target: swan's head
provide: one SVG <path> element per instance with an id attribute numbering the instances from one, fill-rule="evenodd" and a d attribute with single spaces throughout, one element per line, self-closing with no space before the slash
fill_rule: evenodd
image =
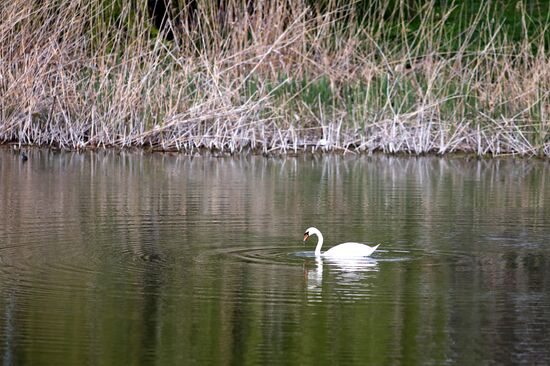
<path id="1" fill-rule="evenodd" d="M 305 230 L 304 237 L 303 241 L 305 242 L 311 235 L 316 235 L 318 232 L 317 228 L 311 227 Z"/>

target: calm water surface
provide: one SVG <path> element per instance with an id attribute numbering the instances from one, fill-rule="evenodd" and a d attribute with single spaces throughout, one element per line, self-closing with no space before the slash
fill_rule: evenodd
<path id="1" fill-rule="evenodd" d="M 0 149 L 0 354 L 3 365 L 120 364 L 237 364 L 340 364 L 405 365 L 550 364 L 550 163 L 544 161 L 500 159 L 366 157 L 216 158 L 137 153 L 91 152 L 79 154 L 32 150 L 26 163 L 8 149 Z M 303 231 L 312 224 L 324 232 L 327 245 L 347 240 L 382 245 L 369 260 L 349 262 L 318 260 L 312 256 L 316 238 L 302 244 Z"/>

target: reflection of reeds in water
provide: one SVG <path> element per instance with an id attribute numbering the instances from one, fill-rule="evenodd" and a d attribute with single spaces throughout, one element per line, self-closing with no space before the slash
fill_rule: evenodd
<path id="1" fill-rule="evenodd" d="M 233 351 L 237 343 L 248 349 L 281 349 L 288 344 L 296 345 L 288 354 L 295 356 L 317 349 L 319 337 L 347 342 L 331 348 L 347 350 L 348 339 L 376 350 L 373 354 L 394 355 L 396 349 L 410 348 L 412 355 L 397 355 L 395 359 L 452 359 L 468 365 L 491 354 L 505 365 L 519 353 L 534 364 L 548 355 L 548 254 L 544 248 L 550 216 L 549 164 L 541 161 L 504 159 L 478 160 L 426 157 L 408 159 L 382 156 L 369 157 L 307 156 L 286 159 L 253 157 L 216 159 L 124 152 L 69 154 L 32 149 L 27 164 L 11 153 L 0 154 L 0 235 L 3 242 L 2 261 L 4 270 L 28 255 L 22 243 L 44 243 L 46 230 L 33 230 L 33 223 L 45 222 L 53 240 L 68 238 L 66 249 L 75 258 L 86 258 L 87 274 L 64 273 L 78 285 L 90 289 L 90 296 L 75 296 L 74 289 L 65 296 L 46 296 L 39 290 L 35 302 L 17 302 L 17 310 L 27 316 L 30 305 L 62 311 L 36 311 L 25 324 L 68 324 L 82 340 L 91 335 L 82 324 L 110 324 L 115 318 L 117 333 L 102 332 L 95 337 L 138 354 L 146 342 L 161 353 L 176 352 L 174 359 L 215 359 L 219 363 L 245 353 Z M 332 226 L 331 239 L 354 237 L 383 242 L 386 248 L 400 248 L 409 243 L 422 251 L 413 261 L 377 263 L 378 272 L 359 273 L 312 260 L 306 267 L 255 264 L 207 257 L 197 260 L 194 254 L 213 251 L 212 234 L 218 230 L 226 237 L 262 236 L 290 246 L 296 234 L 296 250 L 307 250 L 300 246 L 304 223 L 313 220 L 321 226 Z M 56 262 L 61 255 L 52 250 L 52 243 L 33 249 L 43 261 Z M 95 250 L 115 258 L 114 264 L 107 256 L 88 258 L 91 242 L 110 244 Z M 349 308 L 353 298 L 360 304 L 351 317 L 331 317 Z M 166 261 L 143 261 L 142 253 L 160 253 Z M 507 237 L 488 249 L 486 234 Z M 67 296 L 82 310 L 67 316 Z M 194 346 L 213 341 L 225 343 L 213 349 Z M 532 247 L 520 237 L 525 230 L 535 243 Z M 96 350 L 86 343 L 79 351 L 85 355 Z M 477 340 L 480 353 L 461 351 L 472 349 L 472 339 Z M 96 296 L 105 286 L 116 295 Z M 118 319 L 121 307 L 134 315 Z M 114 266 L 121 271 L 121 279 L 111 275 Z M 40 345 L 34 347 L 38 358 L 45 354 Z M 11 312 L 9 293 L 5 313 Z M 197 242 L 201 250 L 187 248 Z M 471 250 L 471 256 L 456 255 Z M 135 294 L 135 285 L 144 287 Z M 139 257 L 135 263 L 125 258 Z M 351 338 L 334 336 L 340 332 Z M 24 241 L 12 232 L 22 233 Z"/>
<path id="2" fill-rule="evenodd" d="M 157 32 L 148 14 L 146 2 L 90 1 L 14 1 L 0 4 L 0 140 L 71 148 L 140 146 L 190 152 L 205 149 L 234 153 L 249 150 L 268 152 L 290 152 L 321 149 L 422 153 L 464 151 L 486 154 L 508 153 L 550 155 L 548 112 L 550 96 L 549 57 L 544 44 L 547 24 L 533 25 L 523 6 L 517 6 L 525 24 L 522 39 L 510 41 L 499 23 L 488 22 L 496 10 L 484 5 L 461 33 L 449 31 L 455 26 L 448 21 L 457 9 L 436 8 L 429 2 L 411 18 L 398 8 L 388 17 L 390 2 L 375 2 L 361 22 L 354 7 L 337 8 L 330 3 L 322 11 L 303 1 L 293 2 L 278 0 L 257 3 L 253 10 L 243 2 L 228 1 L 219 9 L 219 3 L 206 0 L 194 2 L 193 10 L 182 6 Z"/>

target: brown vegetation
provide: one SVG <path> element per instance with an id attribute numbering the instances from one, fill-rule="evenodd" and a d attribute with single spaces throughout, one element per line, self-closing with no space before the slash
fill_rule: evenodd
<path id="1" fill-rule="evenodd" d="M 450 32 L 447 23 L 453 7 L 440 14 L 432 2 L 423 6 L 412 20 L 402 14 L 403 5 L 396 7 L 388 22 L 388 4 L 382 0 L 374 3 L 364 19 L 356 19 L 353 6 L 337 7 L 329 2 L 321 12 L 304 1 L 255 1 L 253 10 L 245 1 L 232 0 L 224 3 L 208 0 L 195 1 L 192 17 L 185 7 L 164 22 L 159 31 L 154 25 L 144 0 L 136 2 L 60 0 L 29 1 L 13 0 L 0 5 L 0 141 L 24 144 L 53 145 L 68 149 L 96 147 L 150 147 L 160 150 L 242 152 L 295 152 L 307 149 L 400 152 L 412 153 L 465 151 L 480 154 L 514 154 L 550 156 L 550 62 L 545 36 L 549 24 L 542 24 L 533 31 L 526 26 L 529 18 L 520 2 L 518 8 L 524 22 L 522 39 L 512 41 L 490 16 L 493 9 L 486 5 L 461 33 Z"/>

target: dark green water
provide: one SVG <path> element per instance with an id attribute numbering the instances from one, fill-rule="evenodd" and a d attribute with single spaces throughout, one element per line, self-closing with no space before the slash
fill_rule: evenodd
<path id="1" fill-rule="evenodd" d="M 411 365 L 550 364 L 550 163 L 533 160 L 468 160 L 464 158 L 327 157 L 271 158 L 215 158 L 104 152 L 76 154 L 32 150 L 26 163 L 8 149 L 0 149 L 0 353 L 3 365 L 97 365 L 178 364 Z M 333 242 L 352 241 L 383 244 L 370 260 L 349 263 L 317 260 L 305 253 L 313 251 L 316 238 L 303 245 L 302 232 L 312 224 L 325 233 L 326 250 Z"/>

